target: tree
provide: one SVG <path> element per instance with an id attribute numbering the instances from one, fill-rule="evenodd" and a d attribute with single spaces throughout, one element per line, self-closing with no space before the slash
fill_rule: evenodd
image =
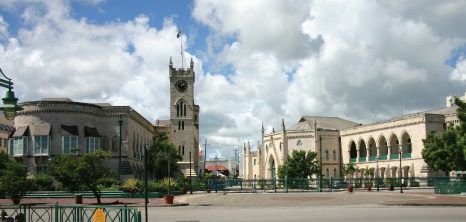
<path id="1" fill-rule="evenodd" d="M 168 138 L 164 132 L 157 132 L 153 137 L 153 141 L 147 152 L 148 158 L 148 170 L 153 178 L 161 179 L 165 177 L 171 177 L 175 175 L 179 171 L 179 167 L 177 164 L 177 162 L 182 160 L 182 157 L 177 147 L 176 147 L 168 141 Z M 168 174 L 168 165 L 170 162 L 170 174 Z"/>
<path id="2" fill-rule="evenodd" d="M 22 197 L 28 192 L 32 190 L 32 185 L 33 185 L 31 181 L 27 179 L 27 169 L 21 164 L 9 159 L 7 154 L 1 150 L 0 155 L 0 192 L 4 192 L 10 198 L 11 198 L 14 204 L 19 204 Z"/>
<path id="3" fill-rule="evenodd" d="M 352 184 L 352 179 L 354 174 L 357 170 L 356 164 L 351 162 L 345 165 L 343 165 L 343 174 L 345 175 L 349 175 L 350 177 L 350 187 Z"/>
<path id="4" fill-rule="evenodd" d="M 75 191 L 88 190 L 92 191 L 97 200 L 98 204 L 101 204 L 101 192 L 97 185 L 99 179 L 115 176 L 111 169 L 102 164 L 111 157 L 111 153 L 102 150 L 98 150 L 89 154 L 85 154 L 80 157 L 75 155 L 69 154 L 58 155 L 52 158 L 52 166 L 50 172 L 58 181 L 60 181 L 65 188 L 70 191 Z"/>
<path id="5" fill-rule="evenodd" d="M 308 151 L 307 155 L 305 150 L 296 151 L 298 150 L 293 150 L 292 155 L 287 157 L 287 159 L 283 165 L 283 166 L 278 169 L 278 174 L 279 178 L 286 178 L 284 177 L 293 178 L 305 178 L 310 177 L 314 174 L 318 174 L 319 172 L 318 162 L 316 158 L 318 154 L 316 152 Z"/>
<path id="6" fill-rule="evenodd" d="M 462 171 L 466 170 L 466 103 L 457 98 L 456 97 L 455 103 L 458 107 L 457 112 L 457 116 L 461 123 L 456 127 L 451 123 L 447 128 L 439 137 L 436 130 L 432 130 L 423 141 L 424 145 L 424 148 L 421 153 L 424 159 L 432 171 L 444 171 L 447 175 L 449 171 L 456 170 Z"/>

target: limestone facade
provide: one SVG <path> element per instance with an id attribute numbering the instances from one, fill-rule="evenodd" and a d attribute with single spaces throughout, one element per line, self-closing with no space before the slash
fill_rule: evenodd
<path id="1" fill-rule="evenodd" d="M 340 130 L 358 125 L 359 124 L 336 117 L 325 117 L 303 116 L 299 122 L 285 130 L 284 120 L 282 123 L 280 133 L 273 130 L 270 134 L 265 134 L 263 125 L 262 128 L 262 142 L 257 144 L 258 150 L 252 151 L 249 143 L 244 145 L 243 155 L 243 179 L 271 179 L 275 177 L 279 167 L 282 167 L 288 155 L 291 155 L 293 150 L 313 151 L 318 153 L 317 159 L 322 163 L 322 174 L 327 177 L 341 177 L 341 165 L 342 159 L 340 141 Z"/>
<path id="2" fill-rule="evenodd" d="M 280 132 L 265 133 L 262 125 L 262 143 L 258 144 L 256 151 L 251 151 L 250 144 L 244 146 L 243 179 L 271 179 L 275 177 L 278 167 L 282 166 L 287 156 L 291 154 L 293 150 L 313 151 L 318 153 L 322 164 L 322 177 L 342 177 L 342 166 L 351 162 L 355 163 L 359 170 L 355 173 L 354 177 L 363 177 L 364 169 L 371 169 L 382 178 L 400 177 L 400 172 L 403 177 L 414 177 L 443 176 L 444 172 L 432 172 L 424 161 L 421 153 L 424 146 L 422 141 L 432 130 L 436 130 L 439 135 L 444 132 L 448 124 L 460 124 L 456 114 L 457 106 L 449 106 L 447 101 L 447 107 L 439 109 L 396 117 L 389 120 L 364 125 L 341 119 L 326 117 L 302 117 L 298 123 L 286 130 L 283 123 Z"/>
<path id="3" fill-rule="evenodd" d="M 109 104 L 93 104 L 76 102 L 66 99 L 44 99 L 40 101 L 26 102 L 19 104 L 25 110 L 18 112 L 15 122 L 15 131 L 10 139 L 9 153 L 13 158 L 27 167 L 29 172 L 33 174 L 46 172 L 49 160 L 53 156 L 64 153 L 71 153 L 79 155 L 101 148 L 112 153 L 112 157 L 106 164 L 118 175 L 120 155 L 119 149 L 121 137 L 121 179 L 134 177 L 143 178 L 143 163 L 144 145 L 150 144 L 155 127 L 147 120 L 129 106 L 113 106 Z M 80 148 L 80 152 L 72 152 L 71 148 Z"/>

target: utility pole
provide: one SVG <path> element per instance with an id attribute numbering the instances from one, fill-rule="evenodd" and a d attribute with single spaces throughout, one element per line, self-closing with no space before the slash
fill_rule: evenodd
<path id="1" fill-rule="evenodd" d="M 205 143 L 203 144 L 205 149 L 204 152 L 204 168 L 203 172 L 205 172 L 206 167 L 206 163 L 207 157 L 206 150 L 207 146 L 210 146 L 210 144 L 207 144 L 207 138 L 205 138 Z"/>

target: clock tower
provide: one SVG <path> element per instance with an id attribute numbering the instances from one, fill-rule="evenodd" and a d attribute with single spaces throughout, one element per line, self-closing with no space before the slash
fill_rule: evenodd
<path id="1" fill-rule="evenodd" d="M 182 68 L 177 69 L 173 67 L 172 59 L 170 57 L 169 67 L 170 89 L 170 139 L 172 144 L 179 148 L 180 155 L 183 157 L 183 161 L 178 162 L 181 172 L 187 176 L 198 177 L 202 171 L 199 167 L 199 113 L 200 109 L 199 106 L 194 104 L 194 84 L 195 80 L 194 63 L 191 57 L 190 67 L 186 70 Z M 191 172 L 190 167 L 190 149 L 191 151 Z"/>

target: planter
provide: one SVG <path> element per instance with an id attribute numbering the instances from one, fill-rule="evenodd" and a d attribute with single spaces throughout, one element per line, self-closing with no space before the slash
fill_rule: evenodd
<path id="1" fill-rule="evenodd" d="M 347 192 L 353 192 L 353 187 L 347 187 Z"/>
<path id="2" fill-rule="evenodd" d="M 388 191 L 394 191 L 394 186 L 392 185 L 390 185 Z"/>
<path id="3" fill-rule="evenodd" d="M 367 187 L 367 191 L 371 191 L 371 187 Z"/>
<path id="4" fill-rule="evenodd" d="M 173 204 L 174 196 L 175 195 L 164 195 L 165 203 L 166 204 Z"/>
<path id="5" fill-rule="evenodd" d="M 212 191 L 209 189 L 207 189 L 206 192 L 209 193 Z"/>

